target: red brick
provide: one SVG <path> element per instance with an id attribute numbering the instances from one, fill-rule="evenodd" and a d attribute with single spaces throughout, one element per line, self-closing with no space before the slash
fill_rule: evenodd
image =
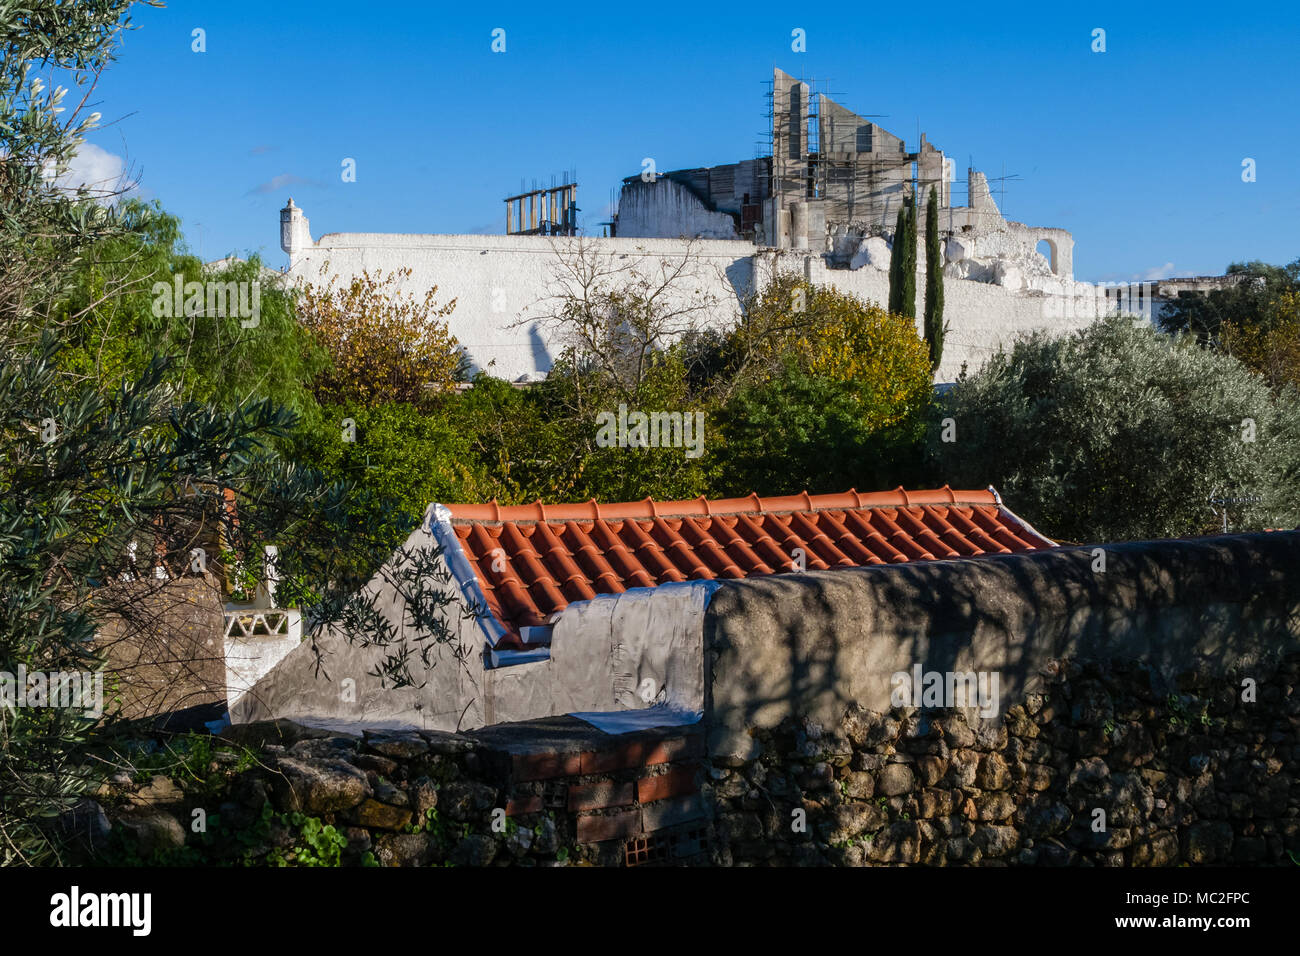
<path id="1" fill-rule="evenodd" d="M 635 787 L 631 781 L 622 784 L 611 781 L 602 781 L 591 784 L 575 785 L 569 788 L 567 807 L 570 812 L 574 812 L 630 805 L 635 801 Z"/>
<path id="2" fill-rule="evenodd" d="M 641 804 L 677 796 L 688 795 L 698 792 L 699 787 L 696 781 L 696 769 L 692 766 L 673 767 L 666 773 L 641 778 L 637 782 L 637 799 Z"/>
<path id="3" fill-rule="evenodd" d="M 576 776 L 583 772 L 581 755 L 577 753 L 551 753 L 515 754 L 512 759 L 514 778 L 519 781 L 526 781 L 565 776 Z"/>
<path id="4" fill-rule="evenodd" d="M 526 797 L 513 798 L 508 801 L 506 807 L 506 815 L 510 817 L 539 812 L 543 809 L 543 801 L 541 796 L 535 795 Z"/>
<path id="5" fill-rule="evenodd" d="M 619 746 L 599 751 L 584 752 L 582 755 L 581 774 L 610 773 L 619 770 L 639 767 L 644 764 L 645 743 L 641 741 L 630 741 Z"/>
<path id="6" fill-rule="evenodd" d="M 702 736 L 695 736 L 671 738 L 656 742 L 648 747 L 644 765 L 649 766 L 702 757 L 704 750 Z"/>
<path id="7" fill-rule="evenodd" d="M 580 816 L 577 820 L 577 843 L 596 843 L 616 839 L 628 839 L 641 833 L 641 817 L 640 808 L 633 807 L 610 814 Z"/>

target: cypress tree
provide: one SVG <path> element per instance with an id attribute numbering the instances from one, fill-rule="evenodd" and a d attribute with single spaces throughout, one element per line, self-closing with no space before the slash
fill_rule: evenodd
<path id="1" fill-rule="evenodd" d="M 891 250 L 889 274 L 889 295 L 888 312 L 901 315 L 903 298 L 902 277 L 903 272 L 902 265 L 906 236 L 906 211 L 904 206 L 899 208 Z"/>
<path id="2" fill-rule="evenodd" d="M 910 202 L 907 207 L 901 265 L 901 294 L 900 313 L 914 320 L 916 313 L 917 226 L 917 211 L 915 202 Z"/>
<path id="3" fill-rule="evenodd" d="M 940 364 L 944 344 L 942 256 L 939 239 L 938 221 L 939 215 L 936 189 L 931 186 L 927 207 L 926 255 L 926 289 L 923 320 L 925 338 L 928 345 L 932 372 L 936 371 Z"/>

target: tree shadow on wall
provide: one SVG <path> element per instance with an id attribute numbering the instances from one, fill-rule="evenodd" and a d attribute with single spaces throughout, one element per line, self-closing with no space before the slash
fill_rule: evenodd
<path id="1" fill-rule="evenodd" d="M 1300 648 L 1300 533 L 1274 534 L 1131 543 L 782 575 L 728 582 L 715 595 L 706 618 L 706 718 L 715 738 L 742 739 L 750 727 L 772 728 L 786 717 L 807 715 L 839 721 L 852 703 L 877 711 L 889 708 L 890 676 L 919 664 L 924 672 L 996 671 L 999 677 L 1000 715 L 1040 686 L 1043 675 L 1061 659 L 1139 662 L 1161 683 L 1192 670 L 1225 674 Z"/>

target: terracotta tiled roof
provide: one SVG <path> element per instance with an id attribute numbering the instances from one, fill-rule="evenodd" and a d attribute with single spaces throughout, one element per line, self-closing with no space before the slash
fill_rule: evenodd
<path id="1" fill-rule="evenodd" d="M 1023 551 L 1054 546 L 1004 507 L 995 491 L 955 491 L 945 487 L 937 490 L 809 495 L 659 502 L 650 499 L 628 503 L 501 506 L 493 503 L 448 505 L 454 531 L 480 583 L 489 609 L 515 641 L 520 627 L 546 625 L 555 612 L 579 600 L 672 582 L 707 579 L 734 579 L 794 571 L 795 549 L 802 549 L 807 571 Z"/>

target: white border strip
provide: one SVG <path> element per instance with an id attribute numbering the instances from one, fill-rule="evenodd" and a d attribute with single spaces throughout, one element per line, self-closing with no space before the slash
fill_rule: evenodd
<path id="1" fill-rule="evenodd" d="M 426 514 L 428 530 L 442 550 L 443 558 L 462 592 L 476 607 L 475 619 L 484 633 L 490 647 L 494 647 L 509 634 L 500 622 L 491 613 L 483 590 L 452 525 L 452 513 L 443 505 L 436 503 L 431 505 Z"/>
<path id="2" fill-rule="evenodd" d="M 993 495 L 998 506 L 999 516 L 1008 519 L 1039 538 L 1048 542 L 1051 547 L 1056 547 L 1060 545 L 1048 536 L 1041 533 L 1026 521 L 1007 509 L 996 489 L 991 485 L 987 488 Z"/>

